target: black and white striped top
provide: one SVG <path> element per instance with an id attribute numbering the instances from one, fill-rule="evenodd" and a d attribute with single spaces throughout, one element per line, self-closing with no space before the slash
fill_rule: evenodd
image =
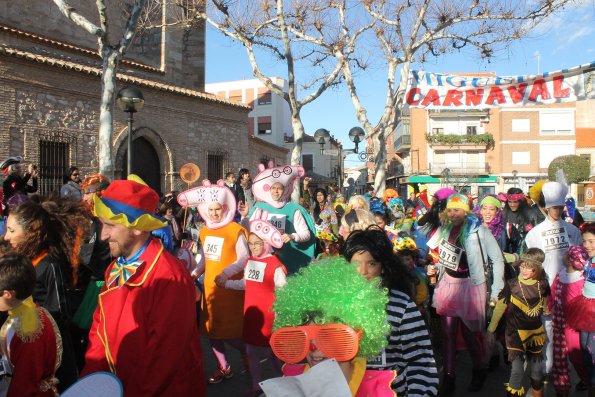
<path id="1" fill-rule="evenodd" d="M 405 396 L 410 397 L 416 396 L 431 397 L 436 397 L 439 383 L 437 368 L 427 327 L 415 303 L 405 294 L 396 290 L 389 290 L 389 302 L 386 309 L 387 313 L 387 318 L 391 326 L 391 333 L 389 337 L 389 343 L 382 355 L 375 360 L 368 360 L 368 369 L 391 369 L 397 371 L 397 376 L 392 387 L 399 397 Z"/>

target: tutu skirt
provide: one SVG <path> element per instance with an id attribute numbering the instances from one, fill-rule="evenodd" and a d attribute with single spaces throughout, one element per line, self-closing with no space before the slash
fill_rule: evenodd
<path id="1" fill-rule="evenodd" d="M 454 278 L 445 273 L 440 280 L 435 290 L 433 300 L 433 306 L 439 315 L 460 318 L 467 327 L 474 332 L 481 332 L 485 329 L 486 319 L 486 295 L 487 291 L 485 283 L 474 285 L 470 278 Z"/>
<path id="2" fill-rule="evenodd" d="M 576 330 L 582 331 L 595 332 L 595 299 L 586 297 L 582 295 L 580 295 L 573 299 L 567 307 L 566 317 L 567 315 L 567 325 Z"/>

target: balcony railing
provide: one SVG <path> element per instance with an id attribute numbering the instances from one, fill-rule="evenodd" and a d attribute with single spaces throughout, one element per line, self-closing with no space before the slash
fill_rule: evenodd
<path id="1" fill-rule="evenodd" d="M 396 140 L 394 146 L 395 150 L 406 149 L 410 148 L 411 144 L 411 135 L 407 134 L 408 135 L 402 135 L 396 138 Z"/>
<path id="2" fill-rule="evenodd" d="M 429 170 L 431 175 L 436 175 L 445 177 L 447 175 L 451 176 L 464 175 L 490 175 L 490 167 L 489 163 L 429 163 Z"/>
<path id="3" fill-rule="evenodd" d="M 494 147 L 494 139 L 492 135 L 488 133 L 480 134 L 475 135 L 469 134 L 462 135 L 450 134 L 426 134 L 427 142 L 432 146 L 447 146 L 451 147 L 456 146 L 484 146 L 488 149 Z"/>

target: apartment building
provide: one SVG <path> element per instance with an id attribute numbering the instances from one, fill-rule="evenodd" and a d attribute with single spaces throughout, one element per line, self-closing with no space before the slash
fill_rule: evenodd
<path id="1" fill-rule="evenodd" d="M 248 105 L 252 110 L 248 116 L 248 133 L 252 139 L 265 141 L 268 143 L 285 149 L 288 154 L 284 159 L 274 158 L 276 164 L 291 163 L 291 155 L 294 145 L 294 140 L 289 106 L 285 100 L 272 92 L 257 79 L 244 80 L 206 84 L 206 91 L 221 97 Z M 343 156 L 341 143 L 331 137 L 321 146 L 312 135 L 305 134 L 302 146 L 302 154 L 301 163 L 306 170 L 306 175 L 313 178 L 313 186 L 320 185 L 340 184 L 343 164 Z M 284 79 L 275 77 L 272 81 L 288 90 L 288 83 Z"/>
<path id="2" fill-rule="evenodd" d="M 562 104 L 506 108 L 496 108 L 480 110 L 431 110 L 411 108 L 395 130 L 395 152 L 403 158 L 402 174 L 396 176 L 402 191 L 408 185 L 417 190 L 423 184 L 432 192 L 446 185 L 453 186 L 459 191 L 480 195 L 500 192 L 516 185 L 526 191 L 538 180 L 547 178 L 547 166 L 557 156 L 579 153 L 577 149 L 577 103 L 560 103 Z M 593 134 L 585 133 L 587 144 L 594 148 Z M 586 148 L 589 153 L 594 150 Z"/>
<path id="3" fill-rule="evenodd" d="M 283 147 L 285 143 L 285 136 L 292 136 L 292 130 L 290 112 L 289 106 L 285 100 L 279 96 L 274 94 L 258 79 L 243 80 L 215 83 L 210 83 L 205 85 L 205 91 L 214 94 L 218 96 L 245 104 L 253 109 L 248 116 L 248 131 L 250 136 L 267 142 L 280 147 Z M 270 78 L 274 83 L 284 87 L 285 92 L 289 89 L 286 80 L 276 77 Z"/>

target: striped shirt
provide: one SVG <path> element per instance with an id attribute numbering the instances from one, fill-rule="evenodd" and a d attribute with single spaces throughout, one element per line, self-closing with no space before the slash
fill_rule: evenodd
<path id="1" fill-rule="evenodd" d="M 405 294 L 397 290 L 389 290 L 389 302 L 386 309 L 388 322 L 391 326 L 391 333 L 389 337 L 389 343 L 382 355 L 374 360 L 368 360 L 368 369 L 391 369 L 397 371 L 397 376 L 392 386 L 399 397 L 410 396 L 436 397 L 439 382 L 436 364 L 427 327 L 415 303 Z"/>

